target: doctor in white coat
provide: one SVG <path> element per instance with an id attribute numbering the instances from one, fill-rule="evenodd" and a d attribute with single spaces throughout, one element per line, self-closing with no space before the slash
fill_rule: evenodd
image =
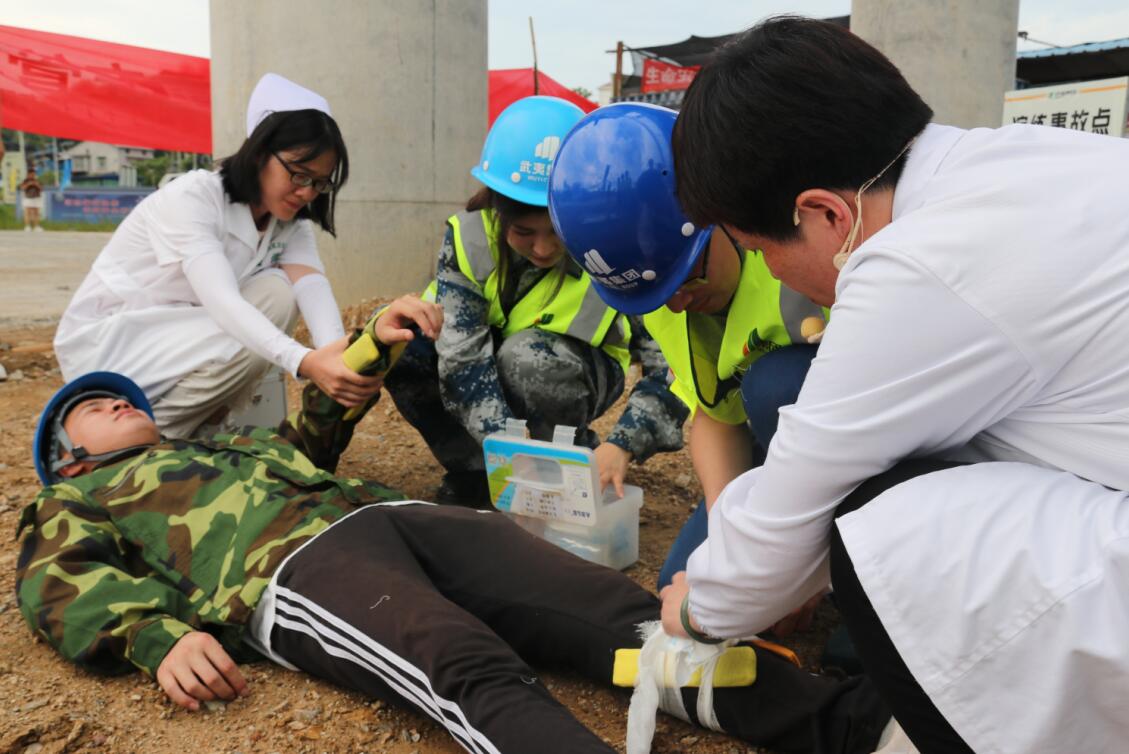
<path id="1" fill-rule="evenodd" d="M 315 246 L 313 223 L 333 234 L 335 197 L 348 176 L 348 158 L 344 142 L 324 98 L 274 73 L 262 77 L 248 102 L 247 141 L 215 171 L 197 170 L 182 176 L 142 201 L 118 227 L 64 313 L 55 337 L 55 350 L 66 381 L 91 371 L 106 370 L 129 375 L 147 394 L 162 432 L 168 437 L 188 437 L 214 430 L 228 412 L 247 399 L 271 363 L 296 376 L 309 377 L 343 405 L 358 406 L 379 389 L 379 380 L 354 374 L 340 359 L 345 343 L 340 314 Z M 308 349 L 289 337 L 300 310 L 317 350 Z"/>
<path id="2" fill-rule="evenodd" d="M 821 346 L 796 404 L 784 409 L 765 464 L 730 483 L 710 513 L 708 540 L 690 557 L 687 571 L 663 594 L 666 630 L 696 636 L 744 636 L 762 630 L 831 583 L 866 668 L 912 741 L 924 752 L 1124 752 L 1129 750 L 1129 306 L 1129 141 L 1034 125 L 965 131 L 928 123 L 933 113 L 880 53 L 838 25 L 781 17 L 759 24 L 721 50 L 690 86 L 673 135 L 679 198 L 696 224 L 720 223 L 746 248 L 761 248 L 768 266 L 785 284 L 834 309 Z"/>

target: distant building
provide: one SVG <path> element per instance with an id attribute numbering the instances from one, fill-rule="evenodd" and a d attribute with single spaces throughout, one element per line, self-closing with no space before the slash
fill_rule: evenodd
<path id="1" fill-rule="evenodd" d="M 680 87 L 672 87 L 659 91 L 644 92 L 643 79 L 644 66 L 647 59 L 671 66 L 688 67 L 700 66 L 710 59 L 717 48 L 735 37 L 737 33 L 712 37 L 700 37 L 692 35 L 682 41 L 642 47 L 625 46 L 624 50 L 631 59 L 633 74 L 624 73 L 621 78 L 619 96 L 612 96 L 611 101 L 626 101 L 643 102 L 678 109 L 692 77 L 686 78 Z M 849 15 L 825 19 L 843 26 L 849 26 Z M 612 88 L 614 93 L 614 74 Z"/>
<path id="2" fill-rule="evenodd" d="M 1016 63 L 1016 84 L 1019 88 L 1111 78 L 1129 75 L 1129 38 L 1044 49 L 1018 51 Z M 680 107 L 689 79 L 682 88 L 669 88 L 663 91 L 643 92 L 643 72 L 646 61 L 650 60 L 674 66 L 687 67 L 698 66 L 707 62 L 717 48 L 732 39 L 736 33 L 712 37 L 691 36 L 679 42 L 639 47 L 625 46 L 625 56 L 631 59 L 632 74 L 625 73 L 621 76 L 619 97 L 610 97 L 611 101 L 642 101 L 674 108 Z M 838 16 L 825 20 L 850 28 L 850 16 Z M 614 75 L 610 87 L 614 89 Z"/>
<path id="3" fill-rule="evenodd" d="M 604 106 L 612 102 L 614 85 L 612 81 L 610 81 L 598 87 L 597 92 L 597 101 L 600 106 Z"/>
<path id="4" fill-rule="evenodd" d="M 1017 54 L 1017 88 L 1022 88 L 1109 78 L 1129 75 L 1129 37 L 1113 40 L 1042 49 L 1022 51 Z"/>
<path id="5" fill-rule="evenodd" d="M 58 154 L 60 160 L 72 159 L 72 180 L 77 184 L 117 185 L 128 186 L 136 185 L 136 173 L 135 162 L 154 158 L 154 150 L 142 148 L 112 145 L 98 142 L 83 141 Z"/>

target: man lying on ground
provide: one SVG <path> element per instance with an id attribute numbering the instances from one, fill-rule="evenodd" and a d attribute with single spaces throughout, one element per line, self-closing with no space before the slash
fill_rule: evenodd
<path id="1" fill-rule="evenodd" d="M 91 373 L 63 387 L 45 407 L 36 439 L 36 464 L 46 488 L 23 512 L 19 529 L 27 532 L 18 563 L 17 586 L 20 609 L 31 628 L 71 661 L 100 672 L 125 672 L 135 667 L 152 676 L 175 703 L 194 711 L 202 701 L 247 694 L 248 684 L 236 663 L 262 655 L 367 695 L 408 705 L 439 722 L 470 752 L 611 752 L 551 696 L 530 666 L 573 670 L 598 683 L 610 683 L 615 649 L 639 646 L 638 624 L 659 619 L 659 600 L 618 572 L 588 563 L 527 534 L 500 514 L 407 501 L 388 487 L 331 473 L 362 414 L 344 409 L 310 383 L 303 393 L 301 410 L 273 431 L 258 429 L 205 441 L 161 440 L 141 390 L 122 374 Z M 871 752 L 891 717 L 866 680 L 837 681 L 816 677 L 757 647 L 756 681 L 750 687 L 715 689 L 711 723 L 728 733 L 784 751 Z M 381 374 L 389 367 L 386 344 L 410 339 L 409 324 L 433 333 L 442 322 L 438 307 L 405 297 L 365 327 L 383 347 L 371 371 Z M 667 707 L 697 723 L 697 689 L 684 688 Z"/>

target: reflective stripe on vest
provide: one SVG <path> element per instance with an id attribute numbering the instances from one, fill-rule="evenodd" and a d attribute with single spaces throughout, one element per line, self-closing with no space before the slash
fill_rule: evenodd
<path id="1" fill-rule="evenodd" d="M 501 330 L 504 338 L 532 327 L 572 337 L 602 349 L 617 362 L 626 373 L 630 363 L 629 351 L 630 327 L 627 318 L 606 305 L 595 290 L 588 275 L 570 260 L 563 272 L 551 272 L 543 276 L 507 313 L 503 311 L 500 298 L 500 282 L 497 267 L 499 252 L 496 242 L 497 218 L 492 210 L 458 213 L 449 219 L 459 270 L 477 286 L 489 305 L 488 324 Z M 565 275 L 558 289 L 558 274 Z"/>
<path id="2" fill-rule="evenodd" d="M 716 315 L 683 312 L 676 314 L 664 307 L 644 316 L 644 323 L 659 345 L 675 376 L 671 390 L 693 409 L 699 407 L 711 417 L 728 424 L 742 424 L 746 417 L 739 389 L 741 377 L 749 365 L 765 353 L 796 342 L 804 343 L 800 333 L 800 322 L 811 316 L 826 318 L 827 312 L 804 296 L 784 287 L 771 275 L 760 254 L 745 251 L 739 281 L 723 325 Z"/>

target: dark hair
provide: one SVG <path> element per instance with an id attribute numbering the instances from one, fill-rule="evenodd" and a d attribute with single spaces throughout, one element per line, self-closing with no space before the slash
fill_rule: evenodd
<path id="1" fill-rule="evenodd" d="M 687 216 L 698 225 L 725 223 L 743 231 L 787 242 L 796 234 L 791 214 L 797 194 L 814 187 L 853 191 L 880 172 L 931 121 L 932 110 L 909 85 L 898 69 L 879 51 L 838 24 L 791 16 L 780 16 L 760 22 L 719 49 L 689 87 L 672 135 L 678 197 Z M 904 165 L 904 155 L 874 184 L 874 188 L 895 185 Z"/>
<path id="2" fill-rule="evenodd" d="M 506 196 L 488 187 L 484 187 L 468 199 L 465 209 L 469 212 L 484 210 L 493 210 L 497 220 L 494 242 L 500 251 L 497 268 L 500 283 L 499 288 L 500 303 L 504 312 L 508 312 L 513 307 L 517 280 L 509 274 L 510 254 L 517 255 L 508 244 L 507 237 L 510 227 L 518 218 L 533 214 L 548 212 L 547 208 L 523 203 Z M 558 273 L 558 280 L 543 305 L 547 305 L 556 296 L 564 282 L 565 267 L 569 258 L 567 252 L 553 270 Z"/>
<path id="3" fill-rule="evenodd" d="M 328 233 L 335 236 L 334 213 L 337 193 L 348 179 L 348 155 L 339 129 L 333 118 L 318 110 L 304 110 L 274 112 L 264 118 L 234 154 L 222 160 L 221 172 L 224 189 L 232 201 L 252 204 L 261 200 L 260 172 L 273 153 L 297 149 L 301 152 L 294 162 L 301 163 L 315 158 L 329 150 L 337 154 L 337 164 L 331 177 L 333 187 L 328 194 L 318 194 L 314 200 L 298 212 L 297 217 L 314 220 Z"/>

